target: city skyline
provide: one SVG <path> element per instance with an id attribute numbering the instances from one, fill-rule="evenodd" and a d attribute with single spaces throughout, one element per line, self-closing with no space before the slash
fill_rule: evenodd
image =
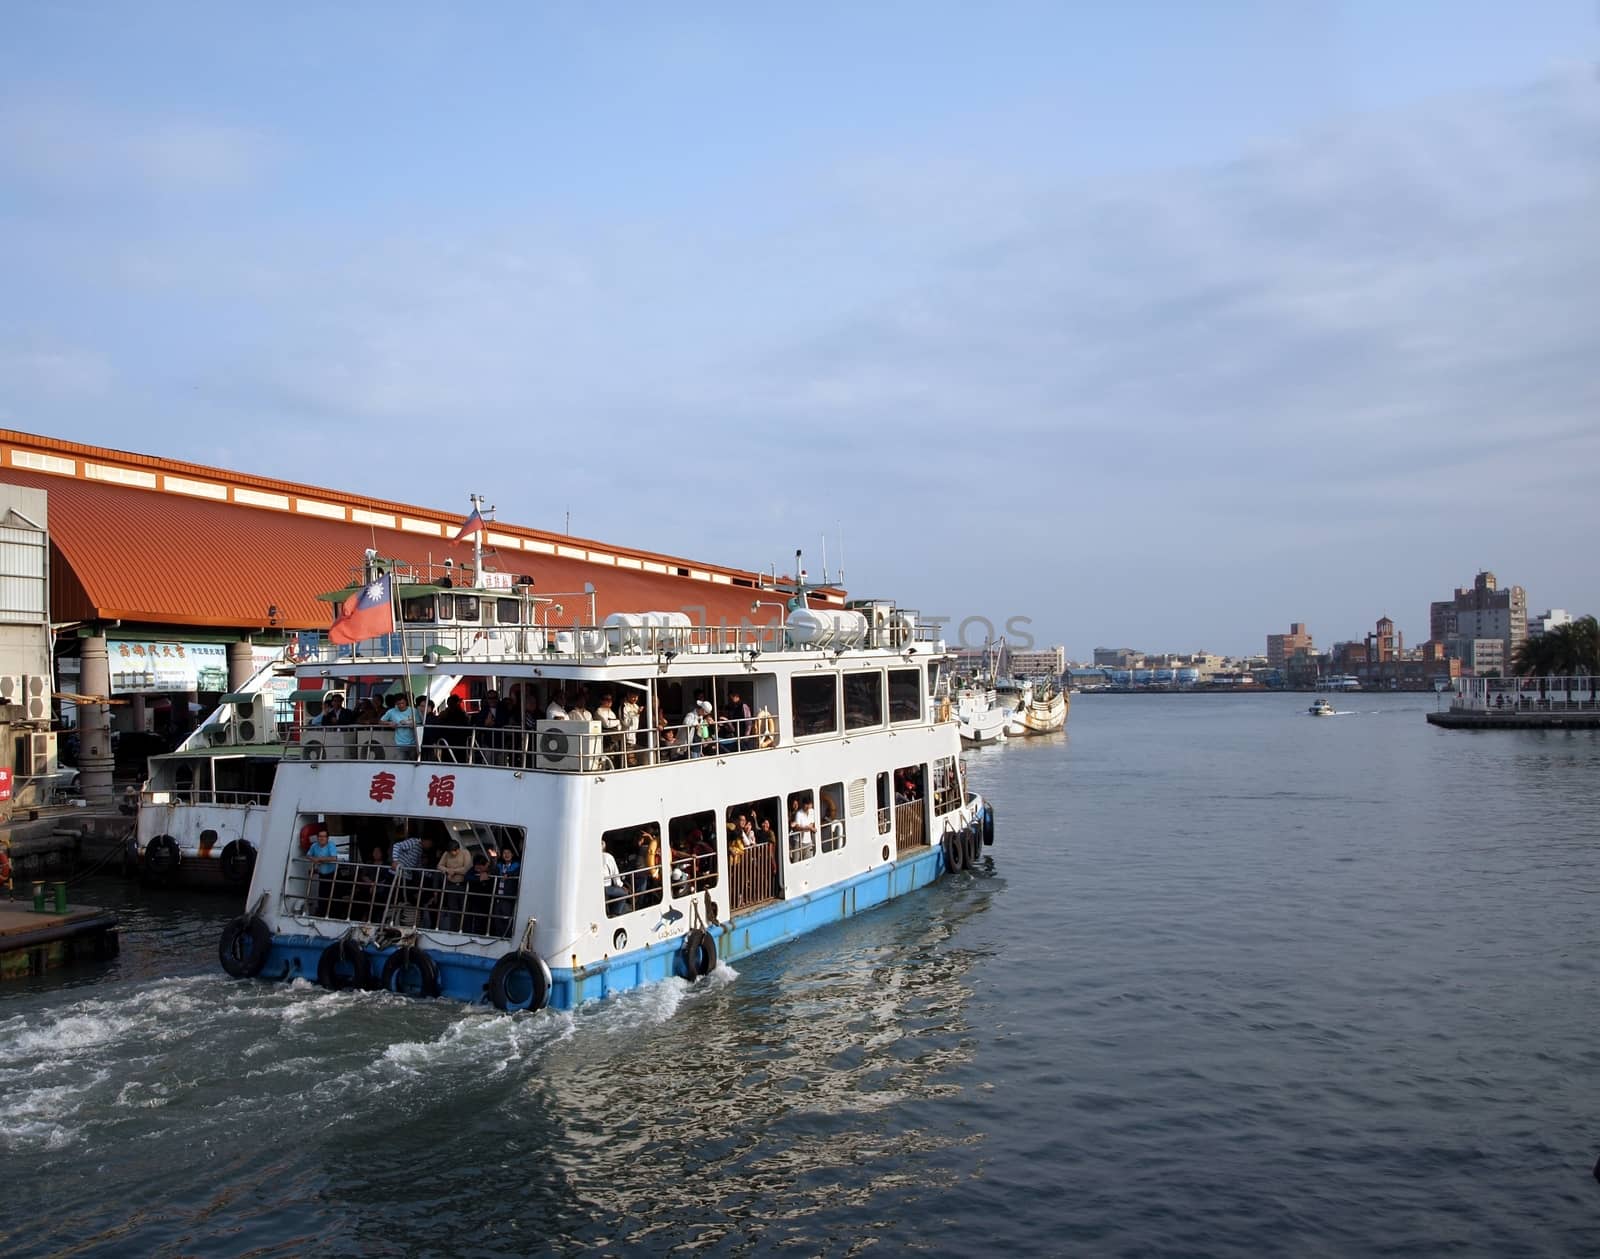
<path id="1" fill-rule="evenodd" d="M 1034 643 L 1259 654 L 1264 635 L 1303 620 L 1321 642 L 1359 639 L 1382 614 L 1420 643 L 1430 602 L 1484 568 L 1526 588 L 1530 608 L 1600 609 L 1600 556 L 1550 541 L 1600 524 L 1587 473 L 1600 451 L 1600 236 L 1591 225 L 1600 111 L 1591 68 L 1596 12 L 1580 0 L 1514 13 L 1491 6 L 1338 4 L 1294 12 L 1235 5 L 1070 12 L 1051 5 L 818 7 L 790 16 L 716 4 L 688 13 L 632 5 L 609 15 L 488 5 L 455 14 L 413 5 L 254 13 L 194 5 L 18 7 L 0 19 L 0 179 L 8 209 L 0 246 L 0 426 L 453 509 L 479 491 L 514 522 L 717 561 L 786 571 L 798 546 L 817 572 L 823 535 L 850 588 L 952 618 L 1026 619 Z"/>

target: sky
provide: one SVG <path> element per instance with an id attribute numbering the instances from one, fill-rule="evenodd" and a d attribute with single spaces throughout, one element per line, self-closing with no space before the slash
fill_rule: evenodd
<path id="1" fill-rule="evenodd" d="M 1360 637 L 1389 614 L 1410 643 L 1427 638 L 1427 607 L 1486 568 L 1527 589 L 1530 611 L 1600 612 L 1600 14 L 1594 0 L 1529 3 L 1064 3 L 280 5 L 66 3 L 0 6 L 0 426 L 465 512 L 476 491 L 508 522 L 755 568 L 844 564 L 848 587 L 951 619 L 951 637 L 981 643 L 988 627 L 1086 659 L 1097 645 L 1245 653 L 1302 620 L 1320 645 Z"/>

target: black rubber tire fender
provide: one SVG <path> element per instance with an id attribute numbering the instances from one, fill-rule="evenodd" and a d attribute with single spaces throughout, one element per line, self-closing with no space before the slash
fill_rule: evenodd
<path id="1" fill-rule="evenodd" d="M 230 921 L 224 928 L 219 941 L 219 959 L 224 971 L 236 978 L 252 978 L 260 974 L 265 965 L 271 941 L 269 931 L 261 919 L 253 915 L 242 915 Z"/>
<path id="2" fill-rule="evenodd" d="M 152 839 L 146 847 L 144 855 L 143 871 L 146 878 L 153 882 L 162 883 L 172 881 L 176 876 L 182 861 L 182 854 L 177 842 L 172 836 L 163 834 Z"/>
<path id="3" fill-rule="evenodd" d="M 982 814 L 982 841 L 984 846 L 992 846 L 994 842 L 995 824 L 995 815 L 993 805 L 985 802 Z"/>
<path id="4" fill-rule="evenodd" d="M 947 830 L 941 842 L 945 857 L 947 872 L 957 873 L 966 867 L 966 852 L 962 837 L 956 832 Z"/>
<path id="5" fill-rule="evenodd" d="M 702 928 L 693 928 L 685 935 L 682 955 L 686 977 L 691 982 L 714 971 L 717 965 L 717 953 L 714 939 Z"/>
<path id="6" fill-rule="evenodd" d="M 248 885 L 252 877 L 257 855 L 255 847 L 246 840 L 238 839 L 229 842 L 224 848 L 220 857 L 220 865 L 224 884 L 235 887 L 244 887 Z"/>
<path id="7" fill-rule="evenodd" d="M 517 950 L 503 955 L 491 970 L 487 987 L 491 1002 L 498 1010 L 510 1012 L 526 1010 L 535 1011 L 542 1009 L 548 1003 L 550 992 L 550 978 L 547 968 L 537 954 L 524 950 Z"/>
<path id="8" fill-rule="evenodd" d="M 333 991 L 368 988 L 371 980 L 371 960 L 365 950 L 354 940 L 347 937 L 336 941 L 323 950 L 317 965 L 317 982 L 323 987 Z"/>
<path id="9" fill-rule="evenodd" d="M 965 859 L 967 868 L 974 869 L 978 867 L 982 859 L 982 834 L 980 826 L 975 819 L 962 833 L 962 837 L 965 847 Z"/>
<path id="10" fill-rule="evenodd" d="M 402 995 L 437 998 L 442 990 L 438 966 L 426 952 L 417 946 L 401 946 L 387 959 L 382 970 L 379 985 L 381 989 Z M 410 981 L 412 971 L 416 976 L 417 982 L 414 988 Z"/>

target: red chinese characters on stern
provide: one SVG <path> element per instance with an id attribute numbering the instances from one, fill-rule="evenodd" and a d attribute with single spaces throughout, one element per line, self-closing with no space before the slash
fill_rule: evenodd
<path id="1" fill-rule="evenodd" d="M 455 774 L 431 775 L 427 791 L 427 801 L 430 806 L 445 808 L 454 807 Z"/>
<path id="2" fill-rule="evenodd" d="M 375 802 L 382 803 L 393 799 L 395 794 L 396 778 L 393 773 L 386 771 L 381 771 L 373 775 L 369 788 L 369 798 Z"/>

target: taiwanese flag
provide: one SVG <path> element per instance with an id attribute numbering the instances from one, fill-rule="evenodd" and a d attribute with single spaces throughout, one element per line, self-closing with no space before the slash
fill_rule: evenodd
<path id="1" fill-rule="evenodd" d="M 367 639 L 393 633 L 394 627 L 391 576 L 384 574 L 347 598 L 340 606 L 339 611 L 329 631 L 329 640 L 336 644 L 352 644 Z"/>
<path id="2" fill-rule="evenodd" d="M 471 535 L 480 532 L 484 529 L 484 522 L 478 510 L 474 508 L 452 540 L 454 542 L 461 542 Z"/>

